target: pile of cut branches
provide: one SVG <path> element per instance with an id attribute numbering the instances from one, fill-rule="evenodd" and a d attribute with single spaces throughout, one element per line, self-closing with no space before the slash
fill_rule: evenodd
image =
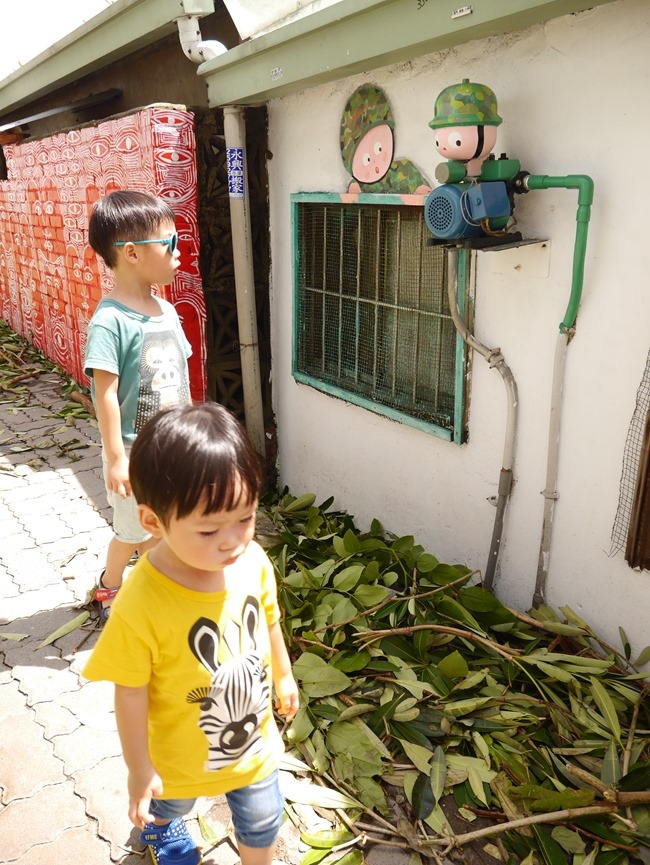
<path id="1" fill-rule="evenodd" d="M 650 659 L 650 646 L 634 656 L 623 628 L 620 649 L 607 644 L 570 607 L 536 609 L 526 615 L 508 608 L 480 585 L 480 576 L 463 566 L 443 564 L 408 537 L 395 537 L 375 521 L 368 533 L 360 534 L 349 515 L 331 509 L 332 499 L 316 508 L 314 495 L 294 497 L 285 492 L 266 499 L 264 509 L 278 534 L 266 544 L 277 573 L 284 628 L 301 691 L 301 708 L 285 735 L 319 782 L 339 792 L 346 804 L 336 815 L 360 844 L 372 840 L 412 849 L 412 862 L 458 856 L 459 847 L 489 842 L 488 852 L 503 861 L 563 865 L 617 865 L 649 859 L 650 831 L 650 705 L 648 681 L 641 669 Z M 305 865 L 326 859 L 352 865 L 363 861 L 362 850 L 322 843 L 305 856 Z M 409 811 L 395 819 L 395 804 L 408 799 Z"/>

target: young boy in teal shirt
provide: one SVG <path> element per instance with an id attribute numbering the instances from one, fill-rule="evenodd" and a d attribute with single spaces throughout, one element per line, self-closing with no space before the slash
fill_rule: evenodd
<path id="1" fill-rule="evenodd" d="M 122 582 L 124 571 L 135 552 L 142 554 L 156 542 L 140 525 L 128 475 L 128 464 L 130 448 L 143 424 L 160 409 L 191 402 L 187 361 L 191 351 L 174 306 L 154 293 L 153 286 L 170 284 L 180 264 L 173 209 L 164 200 L 141 192 L 125 190 L 111 193 L 97 203 L 89 220 L 89 244 L 113 272 L 115 286 L 99 303 L 88 326 L 84 370 L 91 378 L 91 392 L 101 433 L 104 474 L 109 504 L 113 507 L 113 537 L 108 547 L 105 566 L 95 596 L 100 605 L 101 618 L 106 620 L 112 602 Z"/>

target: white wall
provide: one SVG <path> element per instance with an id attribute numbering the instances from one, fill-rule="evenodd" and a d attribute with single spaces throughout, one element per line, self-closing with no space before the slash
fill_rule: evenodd
<path id="1" fill-rule="evenodd" d="M 297 495 L 310 490 L 352 513 L 362 529 L 376 516 L 393 532 L 411 535 L 442 560 L 485 570 L 495 511 L 485 499 L 496 494 L 502 459 L 506 400 L 502 378 L 477 355 L 473 360 L 468 444 L 459 447 L 297 384 L 291 376 L 292 294 L 290 192 L 344 190 L 349 179 L 340 158 L 339 124 L 346 99 L 361 83 L 372 82 L 386 90 L 396 119 L 396 157 L 410 157 L 432 181 L 438 158 L 429 124 L 438 92 L 464 78 L 490 85 L 497 95 L 502 123 L 494 152 L 516 157 L 531 174 L 586 174 L 594 178 L 595 196 L 589 231 L 584 290 L 575 337 L 568 348 L 563 406 L 558 491 L 546 597 L 552 606 L 569 605 L 618 645 L 618 625 L 625 627 L 637 651 L 649 641 L 650 573 L 631 571 L 621 554 L 609 556 L 625 439 L 650 344 L 650 265 L 647 212 L 649 197 L 647 142 L 650 135 L 650 5 L 644 0 L 624 0 L 526 29 L 277 99 L 270 104 L 270 190 L 272 242 L 272 327 L 275 406 L 279 431 L 280 479 Z M 549 189 L 518 197 L 515 213 L 524 236 L 550 239 L 548 277 L 522 250 L 520 271 L 493 259 L 499 252 L 478 254 L 475 332 L 486 345 L 501 347 L 519 388 L 519 427 L 515 459 L 515 486 L 508 508 L 495 588 L 502 600 L 522 610 L 530 606 L 534 588 L 543 511 L 551 375 L 556 338 L 569 298 L 578 192 Z"/>

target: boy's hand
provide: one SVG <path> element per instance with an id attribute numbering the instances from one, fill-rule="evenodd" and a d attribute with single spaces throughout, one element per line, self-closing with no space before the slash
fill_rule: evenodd
<path id="1" fill-rule="evenodd" d="M 129 818 L 136 827 L 143 829 L 146 822 L 154 822 L 154 816 L 150 813 L 151 799 L 161 797 L 163 793 L 163 787 L 161 779 L 152 766 L 150 771 L 140 776 L 133 772 L 129 772 L 128 777 L 129 807 Z"/>
<path id="2" fill-rule="evenodd" d="M 299 708 L 299 697 L 298 688 L 291 672 L 281 675 L 274 683 L 276 695 L 276 703 L 279 714 L 286 716 L 287 721 L 293 720 Z"/>
<path id="3" fill-rule="evenodd" d="M 128 460 L 125 455 L 112 462 L 109 461 L 107 468 L 107 485 L 108 489 L 123 498 L 128 498 L 131 494 L 131 489 L 128 472 Z"/>

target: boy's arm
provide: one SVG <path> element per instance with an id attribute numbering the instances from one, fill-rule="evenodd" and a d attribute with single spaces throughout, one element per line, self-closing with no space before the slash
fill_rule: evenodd
<path id="1" fill-rule="evenodd" d="M 151 797 L 159 798 L 163 792 L 162 782 L 150 759 L 148 744 L 148 686 L 133 688 L 115 684 L 115 715 L 124 758 L 128 771 L 129 817 L 136 826 L 142 829 L 146 822 L 152 822 L 154 818 L 150 812 Z"/>
<path id="2" fill-rule="evenodd" d="M 287 720 L 292 720 L 299 708 L 299 698 L 298 689 L 291 670 L 291 664 L 282 633 L 280 624 L 278 620 L 269 629 L 273 678 L 278 705 L 279 713 L 286 716 Z"/>
<path id="3" fill-rule="evenodd" d="M 121 416 L 118 398 L 118 390 L 119 378 L 117 374 L 99 369 L 93 369 L 93 374 L 95 389 L 95 401 L 101 438 L 108 464 L 107 479 L 107 485 L 110 490 L 125 498 L 131 495 L 131 491 L 128 475 L 128 462 L 125 452 L 121 430 Z"/>

